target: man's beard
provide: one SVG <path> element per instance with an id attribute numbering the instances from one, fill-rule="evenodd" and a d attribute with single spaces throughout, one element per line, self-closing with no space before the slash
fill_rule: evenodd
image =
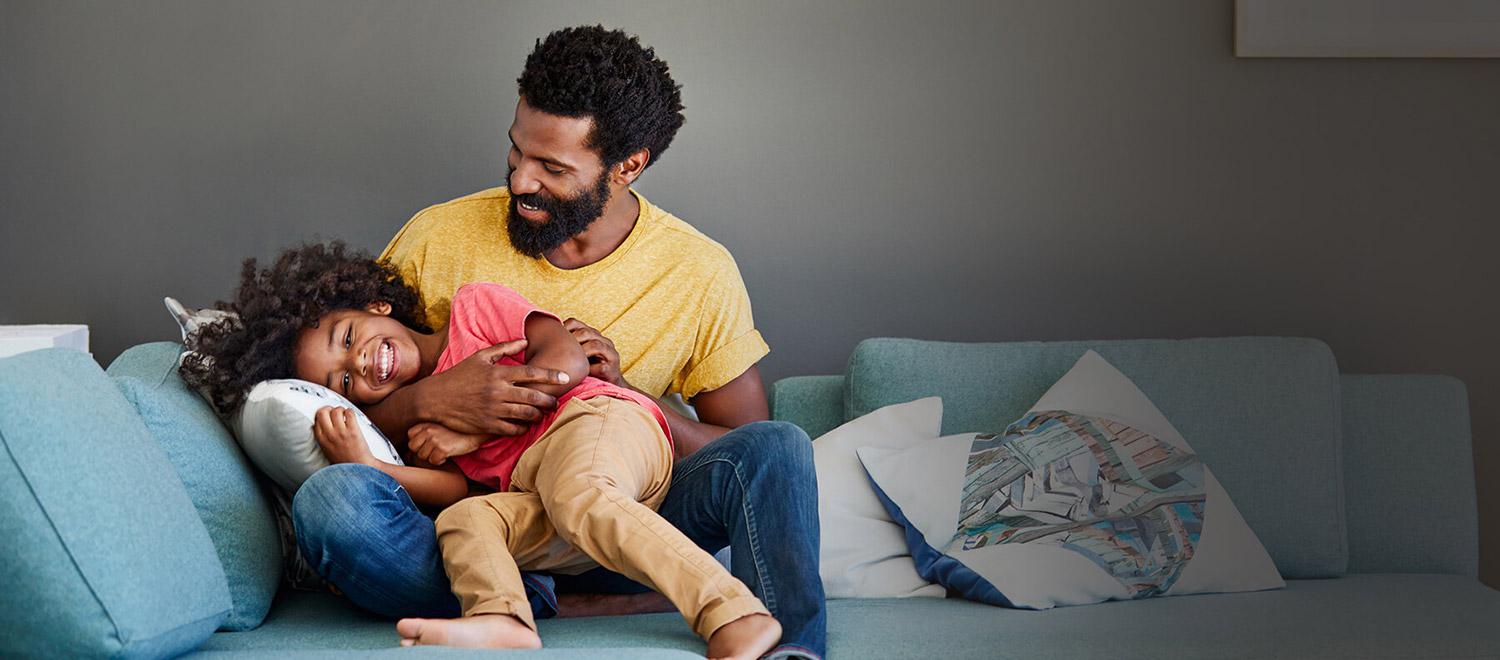
<path id="1" fill-rule="evenodd" d="M 560 199 L 534 194 L 511 194 L 509 204 L 508 233 L 512 246 L 524 255 L 535 258 L 542 256 L 585 230 L 600 217 L 611 196 L 606 172 L 601 174 L 592 190 L 582 192 L 574 199 Z M 532 223 L 521 216 L 518 211 L 520 201 L 535 207 L 547 214 L 548 220 L 541 224 Z"/>

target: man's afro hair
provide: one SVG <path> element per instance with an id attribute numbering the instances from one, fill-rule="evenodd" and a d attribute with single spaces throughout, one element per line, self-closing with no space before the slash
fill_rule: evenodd
<path id="1" fill-rule="evenodd" d="M 240 284 L 233 301 L 220 301 L 214 306 L 238 316 L 202 326 L 187 341 L 195 349 L 185 357 L 178 371 L 186 382 L 196 389 L 207 392 L 212 405 L 223 415 L 237 410 L 252 387 L 263 380 L 295 377 L 293 348 L 302 329 L 315 327 L 323 314 L 344 309 L 362 309 L 379 301 L 391 304 L 391 317 L 414 329 L 427 332 L 419 295 L 388 262 L 374 260 L 369 254 L 348 249 L 342 242 L 308 244 L 283 251 L 271 268 L 258 271 L 255 258 L 244 260 Z"/>
<path id="2" fill-rule="evenodd" d="M 642 46 L 636 37 L 597 25 L 561 29 L 538 41 L 518 80 L 518 91 L 530 107 L 549 114 L 573 118 L 590 117 L 593 122 L 587 145 L 598 151 L 605 167 L 613 166 L 643 148 L 649 149 L 651 158 L 648 167 L 659 160 L 684 122 L 680 86 L 673 81 L 667 63 L 657 58 L 654 49 Z"/>

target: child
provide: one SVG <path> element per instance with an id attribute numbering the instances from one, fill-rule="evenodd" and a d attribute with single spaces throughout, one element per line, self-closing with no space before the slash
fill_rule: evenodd
<path id="1" fill-rule="evenodd" d="M 566 384 L 536 386 L 557 398 L 557 406 L 522 435 L 496 438 L 439 469 L 414 458 L 411 466 L 394 466 L 374 460 L 360 436 L 351 410 L 327 407 L 317 412 L 314 433 L 331 462 L 359 462 L 381 469 L 396 479 L 419 504 L 445 508 L 435 523 L 445 567 L 464 614 L 459 620 L 403 619 L 396 624 L 404 644 L 533 648 L 541 646 L 520 576 L 521 569 L 577 573 L 599 564 L 659 590 L 709 643 L 709 656 L 754 658 L 771 649 L 780 637 L 780 626 L 742 583 L 655 512 L 669 487 L 672 462 L 669 430 L 661 411 L 649 397 L 589 376 L 584 351 L 556 317 L 533 306 L 517 293 L 496 283 L 468 284 L 454 294 L 447 330 L 433 335 L 422 323 L 418 296 L 390 266 L 335 244 L 306 246 L 284 252 L 271 269 L 256 273 L 255 260 L 246 260 L 235 302 L 226 306 L 239 314 L 239 322 L 209 325 L 199 331 L 198 355 L 183 362 L 183 377 L 208 389 L 217 406 L 233 411 L 256 381 L 291 375 L 325 385 L 361 406 L 379 402 L 396 389 L 443 370 L 492 345 L 524 338 L 526 363 L 563 372 Z M 499 492 L 469 499 L 467 477 Z M 424 434 L 454 433 L 429 426 Z"/>

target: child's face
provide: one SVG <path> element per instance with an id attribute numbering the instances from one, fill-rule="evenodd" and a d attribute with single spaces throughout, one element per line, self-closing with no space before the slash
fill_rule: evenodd
<path id="1" fill-rule="evenodd" d="M 327 386 L 357 404 L 375 404 L 397 389 L 417 379 L 421 363 L 418 347 L 412 338 L 412 331 L 401 323 L 389 317 L 390 305 L 380 301 L 363 310 L 344 309 L 322 315 L 317 326 L 301 330 L 293 353 L 297 378 Z"/>

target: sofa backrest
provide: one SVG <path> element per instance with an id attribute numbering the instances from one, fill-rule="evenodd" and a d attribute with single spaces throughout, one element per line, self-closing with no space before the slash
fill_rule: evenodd
<path id="1" fill-rule="evenodd" d="M 1467 392 L 1462 382 L 1448 376 L 1388 375 L 1346 375 L 1342 377 L 1344 486 L 1350 551 L 1349 571 L 1359 573 L 1397 572 L 1458 574 L 1477 577 L 1479 559 L 1476 494 Z"/>

